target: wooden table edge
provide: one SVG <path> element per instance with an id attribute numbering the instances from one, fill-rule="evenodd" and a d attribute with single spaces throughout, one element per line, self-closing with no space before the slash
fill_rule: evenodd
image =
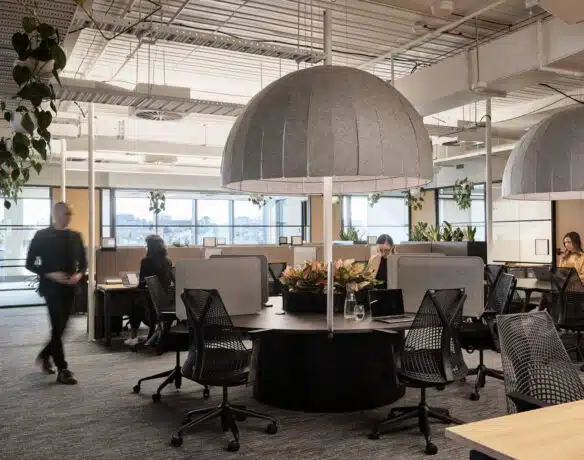
<path id="1" fill-rule="evenodd" d="M 449 427 L 445 429 L 445 437 L 450 440 L 458 442 L 471 450 L 476 450 L 497 460 L 518 460 L 514 457 L 510 457 L 498 451 L 492 449 L 471 439 L 464 436 L 452 430 L 458 427 Z M 474 423 L 473 421 L 468 423 Z"/>

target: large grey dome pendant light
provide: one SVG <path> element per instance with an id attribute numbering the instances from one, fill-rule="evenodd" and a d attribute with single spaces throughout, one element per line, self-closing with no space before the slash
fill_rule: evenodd
<path id="1" fill-rule="evenodd" d="M 507 162 L 503 176 L 502 193 L 504 198 L 519 200 L 539 200 L 544 201 L 578 199 L 584 199 L 584 106 L 579 106 L 555 114 L 544 120 L 530 129 L 515 146 Z"/>
<path id="2" fill-rule="evenodd" d="M 353 68 L 332 65 L 332 23 L 329 9 L 324 11 L 324 37 L 325 65 L 296 71 L 281 78 L 260 91 L 248 104 L 231 129 L 224 149 L 221 171 L 222 187 L 234 190 L 267 194 L 323 194 L 324 260 L 331 266 L 332 256 L 332 195 L 337 194 L 377 192 L 423 186 L 433 179 L 432 149 L 429 135 L 420 116 L 409 102 L 397 90 L 372 74 Z M 332 333 L 332 295 L 328 295 L 327 322 Z"/>

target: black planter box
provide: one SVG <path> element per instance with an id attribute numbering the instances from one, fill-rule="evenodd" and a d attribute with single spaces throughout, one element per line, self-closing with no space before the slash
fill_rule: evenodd
<path id="1" fill-rule="evenodd" d="M 282 293 L 283 301 L 283 308 L 285 311 L 299 313 L 319 313 L 326 314 L 327 300 L 326 294 L 318 294 L 307 292 L 291 292 L 284 289 Z M 334 294 L 333 307 L 335 313 L 341 313 L 344 311 L 345 293 Z M 362 304 L 368 307 L 368 292 L 364 290 L 355 293 L 357 302 Z"/>

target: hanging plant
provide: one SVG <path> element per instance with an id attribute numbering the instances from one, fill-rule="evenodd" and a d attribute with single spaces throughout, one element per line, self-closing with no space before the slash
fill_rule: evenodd
<path id="1" fill-rule="evenodd" d="M 57 29 L 49 24 L 40 22 L 33 10 L 33 16 L 23 18 L 22 23 L 23 32 L 15 32 L 12 37 L 12 46 L 18 57 L 13 66 L 12 76 L 19 89 L 13 99 L 17 100 L 17 107 L 13 110 L 8 110 L 5 102 L 0 102 L 0 110 L 3 114 L 3 118 L 11 125 L 13 132 L 9 138 L 0 137 L 0 194 L 5 197 L 4 208 L 9 209 L 12 201 L 16 201 L 22 188 L 29 180 L 32 171 L 40 173 L 50 151 L 51 134 L 49 128 L 53 119 L 53 113 L 57 114 L 55 89 L 49 79 L 52 75 L 60 85 L 59 72 L 64 69 L 67 59 L 64 51 L 60 46 L 60 37 Z"/>
<path id="2" fill-rule="evenodd" d="M 262 194 L 258 193 L 253 193 L 249 195 L 248 200 L 249 201 L 260 209 L 267 205 L 267 204 L 271 198 L 272 197 L 266 197 Z"/>
<path id="3" fill-rule="evenodd" d="M 407 205 L 413 210 L 422 210 L 424 201 L 424 197 L 423 196 L 421 188 L 417 193 L 411 190 L 407 190 L 402 192 Z"/>
<path id="4" fill-rule="evenodd" d="M 471 193 L 473 189 L 474 184 L 465 177 L 464 179 L 460 179 L 455 182 L 453 189 L 453 197 L 458 206 L 460 210 L 465 210 L 471 208 Z"/>
<path id="5" fill-rule="evenodd" d="M 376 193 L 372 193 L 368 194 L 367 198 L 369 206 L 372 207 L 379 202 L 380 198 L 384 195 L 383 194 L 378 192 Z"/>
<path id="6" fill-rule="evenodd" d="M 163 211 L 165 211 L 165 203 L 166 199 L 164 191 L 155 190 L 148 192 L 149 202 L 149 211 L 153 212 L 157 216 Z"/>

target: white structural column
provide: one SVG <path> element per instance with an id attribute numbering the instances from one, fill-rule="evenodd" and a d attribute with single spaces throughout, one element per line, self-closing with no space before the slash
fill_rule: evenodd
<path id="1" fill-rule="evenodd" d="M 492 132 L 491 128 L 492 124 L 491 117 L 491 98 L 486 98 L 486 113 L 485 117 L 486 121 L 485 138 L 485 194 L 486 216 L 486 230 L 487 252 L 487 261 L 491 262 L 490 257 L 493 241 L 493 217 L 492 172 L 491 158 L 492 156 Z"/>
<path id="2" fill-rule="evenodd" d="M 87 245 L 88 261 L 88 307 L 87 311 L 88 325 L 88 340 L 95 340 L 95 304 L 94 300 L 95 282 L 95 194 L 94 147 L 94 103 L 89 103 L 88 120 L 88 176 L 89 198 L 88 202 L 89 216 L 89 241 Z"/>
<path id="3" fill-rule="evenodd" d="M 67 151 L 67 144 L 65 139 L 60 139 L 61 147 L 61 201 L 66 203 L 66 173 Z"/>

